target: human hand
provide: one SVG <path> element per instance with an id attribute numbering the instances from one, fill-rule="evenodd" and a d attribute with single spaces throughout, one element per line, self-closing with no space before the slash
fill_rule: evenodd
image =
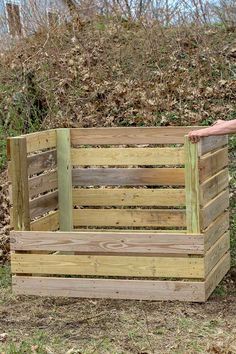
<path id="1" fill-rule="evenodd" d="M 202 136 L 202 131 L 205 129 L 200 129 L 202 130 L 197 130 L 189 132 L 188 135 L 189 140 L 193 143 L 196 143 L 200 141 L 200 137 Z"/>

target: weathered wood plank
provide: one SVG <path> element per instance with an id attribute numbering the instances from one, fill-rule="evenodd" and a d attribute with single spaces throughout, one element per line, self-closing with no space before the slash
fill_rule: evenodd
<path id="1" fill-rule="evenodd" d="M 184 152 L 183 148 L 79 148 L 77 149 L 71 149 L 71 159 L 72 165 L 82 166 L 95 165 L 119 166 L 142 165 L 184 165 Z"/>
<path id="2" fill-rule="evenodd" d="M 185 189 L 150 189 L 126 188 L 98 189 L 93 188 L 85 189 L 77 189 L 75 188 L 72 190 L 73 202 L 74 205 L 88 206 L 185 206 Z"/>
<path id="3" fill-rule="evenodd" d="M 40 194 L 54 190 L 58 188 L 57 171 L 51 171 L 42 175 L 30 178 L 29 181 L 29 194 L 30 198 L 32 198 Z"/>
<path id="4" fill-rule="evenodd" d="M 108 256 L 73 255 L 51 255 L 29 254 L 22 254 L 13 253 L 11 259 L 12 272 L 20 274 L 23 273 L 57 274 L 78 275 L 116 276 L 137 277 L 154 277 L 197 278 L 204 279 L 204 259 L 197 257 L 164 257 Z"/>
<path id="5" fill-rule="evenodd" d="M 11 159 L 12 165 L 11 167 L 12 185 L 13 215 L 13 226 L 15 230 L 30 230 L 30 223 L 29 200 L 29 188 L 28 184 L 27 163 L 27 159 L 26 140 L 23 136 L 19 138 L 10 138 L 9 140 Z"/>
<path id="6" fill-rule="evenodd" d="M 229 228 L 229 212 L 227 211 L 222 214 L 204 231 L 205 243 L 205 251 L 209 250 L 215 243 Z"/>
<path id="7" fill-rule="evenodd" d="M 27 159 L 28 165 L 28 175 L 31 176 L 35 174 L 41 173 L 49 169 L 55 169 L 56 165 L 56 150 L 50 150 L 45 152 L 44 152 L 34 155 L 30 156 L 29 155 Z"/>
<path id="8" fill-rule="evenodd" d="M 47 149 L 51 149 L 56 147 L 56 130 L 50 130 L 46 131 L 43 131 L 24 135 L 27 141 L 27 152 L 30 153 Z"/>
<path id="9" fill-rule="evenodd" d="M 203 231 L 206 227 L 207 227 L 220 215 L 229 207 L 229 191 L 228 189 L 222 192 L 207 204 L 201 209 L 201 225 Z"/>
<path id="10" fill-rule="evenodd" d="M 59 210 L 59 215 L 60 231 L 71 231 L 73 228 L 72 203 L 72 187 L 71 156 L 70 129 L 57 129 L 57 159 L 58 181 L 58 188 Z"/>
<path id="11" fill-rule="evenodd" d="M 169 185 L 184 186 L 185 183 L 184 178 L 184 168 L 105 168 L 107 169 L 99 168 L 93 168 L 85 169 L 81 168 L 77 168 L 72 170 L 73 182 L 73 186 L 92 186 L 98 185 L 102 186 L 107 185 L 114 186 L 121 185 L 119 186 L 154 185 Z"/>
<path id="12" fill-rule="evenodd" d="M 72 145 L 84 144 L 87 145 L 131 144 L 169 144 L 184 143 L 184 135 L 188 134 L 189 131 L 194 130 L 200 128 L 198 127 L 130 127 L 115 127 L 113 128 L 77 128 L 71 129 L 71 141 Z"/>
<path id="13" fill-rule="evenodd" d="M 39 216 L 41 216 L 45 214 L 58 208 L 58 191 L 54 191 L 56 192 L 49 193 L 40 197 L 37 198 L 31 201 L 30 202 L 29 207 L 30 205 L 30 215 L 31 219 L 33 219 Z"/>
<path id="14" fill-rule="evenodd" d="M 215 136 L 203 137 L 200 139 L 199 146 L 199 156 L 201 156 L 207 153 L 220 148 L 228 144 L 228 137 L 227 135 L 224 135 L 220 136 Z"/>
<path id="15" fill-rule="evenodd" d="M 126 226 L 133 227 L 146 227 L 150 226 L 169 227 L 181 227 L 186 225 L 185 216 L 185 211 L 181 210 L 169 210 L 149 209 L 145 210 L 129 209 L 74 209 L 73 212 L 73 216 L 74 226 L 97 226 L 101 227 L 105 226 L 120 227 Z"/>
<path id="16" fill-rule="evenodd" d="M 203 235 L 194 235 L 172 234 L 164 233 L 160 234 L 151 232 L 141 233 L 133 231 L 133 234 L 122 232 L 123 233 L 83 232 L 29 232 L 11 232 L 11 250 L 19 251 L 61 251 L 86 252 L 91 254 L 98 253 L 121 253 L 125 255 L 130 253 L 163 254 L 204 254 L 204 239 Z"/>
<path id="17" fill-rule="evenodd" d="M 54 231 L 58 230 L 59 226 L 59 218 L 58 211 L 55 211 L 35 221 L 31 222 L 30 227 L 31 231 L 50 231 L 48 230 Z"/>
<path id="18" fill-rule="evenodd" d="M 162 301 L 167 300 L 190 301 L 201 302 L 205 301 L 204 282 L 185 281 L 135 280 L 105 279 L 58 278 L 15 276 L 13 276 L 13 291 L 15 294 L 45 296 L 60 296 L 69 297 L 92 298 L 106 298 L 123 299 L 146 300 L 155 300 Z"/>
<path id="19" fill-rule="evenodd" d="M 200 185 L 200 200 L 201 206 L 205 205 L 211 200 L 215 197 L 227 187 L 228 187 L 229 183 L 229 171 L 227 167 L 226 169 L 222 170 L 212 177 L 208 179 Z"/>
<path id="20" fill-rule="evenodd" d="M 221 149 L 211 154 L 208 154 L 200 158 L 199 165 L 199 169 L 200 181 L 203 182 L 207 179 L 213 176 L 218 172 L 220 171 L 228 165 L 228 147 Z"/>
<path id="21" fill-rule="evenodd" d="M 185 138 L 185 180 L 186 202 L 186 217 L 187 231 L 190 233 L 200 233 L 200 211 L 199 183 L 198 160 L 198 145 L 190 142 L 187 135 Z"/>

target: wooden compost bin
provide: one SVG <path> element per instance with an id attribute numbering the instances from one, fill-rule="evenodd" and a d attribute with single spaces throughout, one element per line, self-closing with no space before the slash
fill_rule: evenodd
<path id="1" fill-rule="evenodd" d="M 52 130 L 11 138 L 8 142 L 12 205 L 11 260 L 14 293 L 21 294 L 53 296 L 161 300 L 205 301 L 230 268 L 229 231 L 228 147 L 227 136 L 203 138 L 198 144 L 190 143 L 186 135 L 193 127 L 173 127 L 143 128 L 84 128 Z"/>

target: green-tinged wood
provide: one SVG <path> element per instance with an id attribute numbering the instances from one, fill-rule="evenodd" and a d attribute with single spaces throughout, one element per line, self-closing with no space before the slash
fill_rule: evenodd
<path id="1" fill-rule="evenodd" d="M 15 230 L 30 230 L 30 223 L 29 200 L 28 178 L 27 159 L 27 149 L 26 138 L 22 137 L 17 138 L 9 138 L 10 144 L 11 165 L 12 189 L 13 211 L 13 225 Z"/>
<path id="2" fill-rule="evenodd" d="M 73 228 L 72 205 L 72 181 L 70 151 L 70 129 L 57 129 L 57 156 L 58 178 L 58 190 L 59 212 L 59 222 L 61 231 L 71 231 Z"/>
<path id="3" fill-rule="evenodd" d="M 186 201 L 186 216 L 187 232 L 192 233 L 200 233 L 200 220 L 199 191 L 199 182 L 198 159 L 198 145 L 190 142 L 187 136 L 185 138 L 185 179 Z"/>

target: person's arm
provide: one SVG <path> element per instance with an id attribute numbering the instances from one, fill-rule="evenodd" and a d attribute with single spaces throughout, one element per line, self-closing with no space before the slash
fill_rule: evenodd
<path id="1" fill-rule="evenodd" d="M 214 125 L 210 127 L 198 130 L 192 131 L 188 134 L 189 140 L 193 142 L 193 143 L 197 143 L 200 139 L 202 137 L 204 137 L 216 135 L 220 135 L 231 134 L 236 133 L 236 119 L 229 121 L 221 121 Z"/>

